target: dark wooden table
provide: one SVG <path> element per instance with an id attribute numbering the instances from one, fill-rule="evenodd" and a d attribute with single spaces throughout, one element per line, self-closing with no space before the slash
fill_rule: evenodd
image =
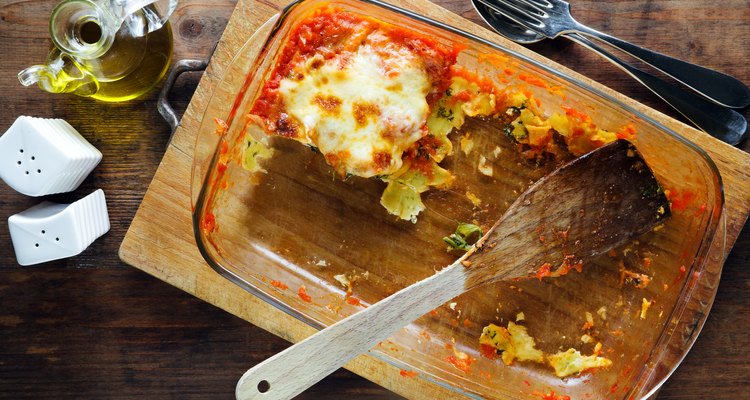
<path id="1" fill-rule="evenodd" d="M 15 399 L 147 398 L 154 399 L 232 398 L 235 382 L 246 368 L 285 348 L 289 344 L 249 324 L 122 263 L 117 256 L 118 248 L 167 144 L 169 128 L 156 111 L 156 93 L 124 104 L 107 104 L 68 95 L 54 95 L 19 85 L 15 74 L 24 67 L 44 61 L 50 45 L 46 21 L 56 1 L 30 0 L 0 0 L 0 133 L 19 115 L 65 118 L 105 155 L 101 164 L 76 192 L 48 197 L 51 201 L 70 203 L 101 187 L 107 195 L 112 230 L 77 257 L 21 268 L 15 259 L 7 227 L 7 217 L 37 204 L 41 199 L 28 198 L 0 183 L 0 398 Z M 750 1 L 744 0 L 669 0 L 573 0 L 574 13 L 581 21 L 638 44 L 729 73 L 749 84 Z M 744 229 L 727 261 L 715 303 L 703 332 L 689 355 L 660 393 L 659 399 L 746 399 L 750 376 L 750 230 Z M 233 0 L 183 0 L 172 19 L 175 35 L 175 58 L 206 58 L 220 36 L 235 4 Z M 581 48 L 563 39 L 535 44 L 530 48 L 676 118 L 677 114 L 620 71 Z M 342 369 L 300 397 L 308 399 L 389 399 L 397 396 Z M 189 73 L 178 80 L 171 96 L 179 111 L 185 108 L 201 75 Z M 440 5 L 481 24 L 468 0 L 436 0 Z M 750 142 L 740 147 L 750 151 Z"/>

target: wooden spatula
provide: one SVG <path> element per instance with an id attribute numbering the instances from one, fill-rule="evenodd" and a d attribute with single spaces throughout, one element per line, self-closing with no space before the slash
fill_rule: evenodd
<path id="1" fill-rule="evenodd" d="M 404 289 L 296 344 L 250 369 L 239 380 L 236 390 L 236 399 L 290 399 L 348 362 L 424 314 L 475 287 L 500 280 L 529 276 L 545 264 L 559 266 L 566 260 L 585 264 L 594 257 L 647 232 L 670 216 L 668 202 L 651 171 L 634 147 L 626 141 L 620 140 L 580 157 L 538 181 L 519 197 L 501 218 L 476 245 L 475 249 L 438 273 Z M 542 232 L 547 232 L 546 240 L 539 240 Z"/>

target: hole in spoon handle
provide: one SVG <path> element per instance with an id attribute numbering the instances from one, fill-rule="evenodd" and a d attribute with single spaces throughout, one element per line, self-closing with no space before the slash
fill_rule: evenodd
<path id="1" fill-rule="evenodd" d="M 271 387 L 270 383 L 266 380 L 262 380 L 258 383 L 257 388 L 258 392 L 262 394 L 267 393 L 271 388 Z"/>

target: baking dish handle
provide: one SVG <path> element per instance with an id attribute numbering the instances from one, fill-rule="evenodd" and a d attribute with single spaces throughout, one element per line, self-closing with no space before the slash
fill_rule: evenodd
<path id="1" fill-rule="evenodd" d="M 168 143 L 170 142 L 180 122 L 181 117 L 177 116 L 174 109 L 169 102 L 169 95 L 177 79 L 182 73 L 189 72 L 204 71 L 208 64 L 207 60 L 184 59 L 176 62 L 166 79 L 158 98 L 157 109 L 161 115 L 171 127 L 171 131 Z"/>

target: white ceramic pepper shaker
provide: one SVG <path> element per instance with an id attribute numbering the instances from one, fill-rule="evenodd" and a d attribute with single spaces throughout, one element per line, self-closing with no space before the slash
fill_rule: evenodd
<path id="1" fill-rule="evenodd" d="M 0 178 L 14 189 L 23 194 L 34 197 L 71 191 L 76 189 L 102 159 L 102 153 L 82 137 L 72 126 L 62 119 L 49 119 L 20 116 L 16 120 L 0 139 Z"/>
<path id="2" fill-rule="evenodd" d="M 70 204 L 59 204 L 45 201 L 22 212 L 11 216 L 8 220 L 10 234 L 18 263 L 22 265 L 30 265 L 73 256 L 79 254 L 98 238 L 110 230 L 110 225 L 104 192 L 100 189 L 82 199 Z"/>

